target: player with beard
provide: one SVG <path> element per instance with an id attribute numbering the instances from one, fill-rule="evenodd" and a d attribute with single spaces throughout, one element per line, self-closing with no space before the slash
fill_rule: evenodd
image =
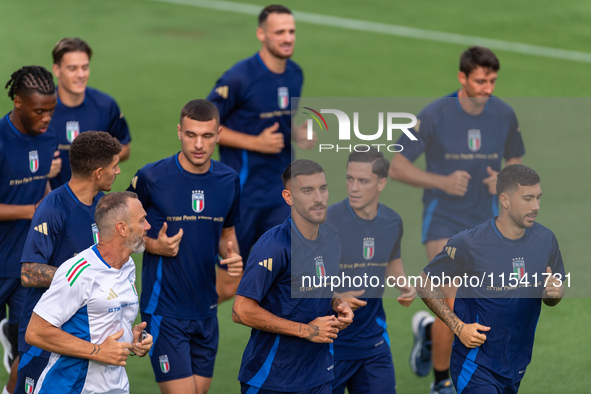
<path id="1" fill-rule="evenodd" d="M 244 352 L 238 379 L 241 383 L 241 392 L 265 394 L 285 392 L 296 393 L 325 394 L 332 393 L 330 382 L 334 379 L 333 371 L 334 367 L 332 344 L 338 333 L 353 322 L 353 313 L 347 303 L 324 287 L 301 287 L 303 277 L 339 276 L 340 242 L 337 230 L 325 224 L 327 208 L 328 192 L 324 171 L 320 165 L 310 160 L 296 160 L 287 167 L 282 176 L 284 188 L 282 195 L 287 205 L 291 207 L 291 216 L 282 223 L 265 233 L 254 246 L 238 289 L 232 312 L 233 321 L 253 328 L 250 339 Z"/>
<path id="2" fill-rule="evenodd" d="M 261 43 L 261 50 L 254 55 L 237 63 L 218 80 L 208 97 L 219 109 L 223 132 L 220 137 L 220 161 L 237 171 L 240 177 L 241 193 L 241 219 L 236 228 L 240 249 L 246 261 L 253 245 L 261 235 L 274 226 L 282 223 L 290 215 L 289 208 L 281 198 L 282 189 L 281 173 L 292 160 L 292 139 L 301 148 L 311 148 L 315 142 L 306 140 L 306 130 L 302 127 L 294 127 L 292 132 L 292 116 L 296 110 L 291 103 L 291 97 L 300 97 L 303 83 L 302 69 L 290 59 L 294 52 L 296 33 L 295 21 L 291 11 L 286 7 L 279 5 L 271 5 L 264 8 L 258 16 L 257 38 Z M 231 280 L 221 271 L 217 281 L 224 281 L 219 288 L 224 291 L 224 298 L 233 296 L 240 279 Z"/>
<path id="3" fill-rule="evenodd" d="M 224 164 L 211 159 L 221 132 L 218 109 L 208 100 L 192 100 L 182 109 L 177 132 L 183 148 L 179 153 L 143 167 L 132 180 L 129 190 L 137 193 L 153 226 L 148 235 L 143 261 L 141 307 L 142 316 L 148 323 L 148 331 L 154 334 L 154 347 L 150 353 L 153 370 L 162 393 L 180 393 L 199 394 L 207 392 L 211 383 L 218 342 L 216 275 L 215 266 L 219 256 L 224 259 L 219 263 L 227 266 L 227 273 L 230 277 L 242 275 L 242 259 L 239 253 L 234 227 L 239 219 L 240 184 L 236 172 Z"/>
<path id="4" fill-rule="evenodd" d="M 517 393 L 532 356 L 535 333 L 541 310 L 542 301 L 549 306 L 556 306 L 563 297 L 565 272 L 558 242 L 552 231 L 534 221 L 539 211 L 542 192 L 538 174 L 530 168 L 520 164 L 506 166 L 498 175 L 496 187 L 501 207 L 499 215 L 474 228 L 461 232 L 450 239 L 443 250 L 430 262 L 421 275 L 422 281 L 417 281 L 417 291 L 425 303 L 450 329 L 456 335 L 451 358 L 451 375 L 458 393 L 469 394 Z M 441 281 L 444 274 L 450 277 L 474 277 L 483 278 L 482 284 L 475 286 L 464 284 L 458 288 L 453 311 L 444 300 L 435 278 Z"/>
<path id="5" fill-rule="evenodd" d="M 498 214 L 498 200 L 495 187 L 496 177 L 504 159 L 505 165 L 521 163 L 525 151 L 516 116 L 512 108 L 501 100 L 492 96 L 500 67 L 499 61 L 493 52 L 486 48 L 476 46 L 468 49 L 461 55 L 458 76 L 461 87 L 458 91 L 431 104 L 421 111 L 413 133 L 418 141 L 410 141 L 403 134 L 397 143 L 404 145 L 404 150 L 393 157 L 389 173 L 392 178 L 413 186 L 425 189 L 423 199 L 424 204 L 422 238 L 429 262 L 442 250 L 449 238 L 462 231 L 479 225 Z M 449 379 L 449 364 L 453 335 L 443 322 L 422 311 L 414 315 L 412 323 L 415 341 L 410 358 L 411 368 L 418 376 L 427 376 L 431 368 L 431 358 L 435 377 L 430 392 L 434 394 L 454 393 L 452 383 Z M 424 151 L 427 165 L 425 172 L 411 163 Z M 455 292 L 453 288 L 443 286 L 442 291 L 452 308 Z"/>
<path id="6" fill-rule="evenodd" d="M 94 217 L 98 201 L 104 196 L 103 192 L 111 190 L 115 178 L 120 172 L 118 163 L 122 145 L 117 140 L 106 132 L 85 132 L 74 140 L 69 151 L 72 176 L 69 182 L 49 193 L 36 210 L 27 237 L 21 260 L 21 283 L 28 288 L 19 326 L 19 350 L 18 379 L 15 392 L 27 392 L 26 387 L 34 387 L 49 360 L 50 353 L 29 345 L 25 340 L 25 333 L 34 308 L 41 297 L 49 287 L 57 269 L 62 263 L 99 241 L 99 233 Z"/>
<path id="7" fill-rule="evenodd" d="M 34 310 L 26 332 L 26 341 L 32 345 L 52 353 L 35 389 L 35 393 L 104 393 L 109 392 L 126 393 L 130 392 L 128 379 L 124 366 L 129 355 L 145 356 L 152 345 L 152 336 L 142 332 L 147 322 L 132 326 L 138 312 L 138 297 L 135 285 L 135 266 L 130 254 L 143 252 L 145 244 L 144 238 L 150 227 L 144 211 L 134 192 L 115 192 L 103 197 L 97 205 L 95 215 L 96 224 L 101 235 L 99 242 L 63 263 L 57 270 L 49 288 L 43 295 Z M 27 393 L 33 392 L 32 387 L 26 385 Z"/>

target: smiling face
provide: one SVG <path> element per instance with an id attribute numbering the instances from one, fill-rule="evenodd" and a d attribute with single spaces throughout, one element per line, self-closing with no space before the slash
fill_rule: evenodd
<path id="1" fill-rule="evenodd" d="M 215 150 L 216 145 L 219 140 L 221 129 L 216 119 L 205 121 L 197 121 L 184 116 L 181 125 L 177 125 L 178 138 L 182 141 L 182 153 L 180 158 L 181 164 L 184 168 L 190 172 L 197 173 L 205 172 L 209 169 L 210 159 Z"/>
<path id="2" fill-rule="evenodd" d="M 14 105 L 17 112 L 17 115 L 27 134 L 34 135 L 39 135 L 46 132 L 52 117 L 55 108 L 57 104 L 57 98 L 56 94 L 46 95 L 34 92 L 30 94 L 16 95 L 14 101 Z"/>
<path id="3" fill-rule="evenodd" d="M 271 53 L 275 57 L 282 59 L 290 58 L 293 54 L 296 39 L 295 30 L 295 20 L 292 14 L 278 13 L 271 13 L 257 30 L 257 37 L 262 44 L 264 49 Z"/>
<path id="4" fill-rule="evenodd" d="M 467 97 L 475 104 L 482 107 L 487 101 L 489 97 L 493 94 L 498 76 L 497 72 L 484 67 L 479 66 L 472 70 L 467 77 L 461 70 L 458 74 L 458 78 Z"/>
<path id="5" fill-rule="evenodd" d="M 540 201 L 542 193 L 540 183 L 532 186 L 523 186 L 519 185 L 517 189 L 501 194 L 500 198 L 502 203 L 503 208 L 507 209 L 507 213 L 509 217 L 516 226 L 524 229 L 532 227 L 540 208 Z"/>
<path id="6" fill-rule="evenodd" d="M 64 89 L 68 94 L 79 95 L 84 94 L 87 84 L 90 72 L 89 66 L 90 60 L 86 52 L 69 52 L 64 54 L 59 64 L 53 64 L 52 69 L 54 74 L 58 80 L 58 89 Z"/>
<path id="7" fill-rule="evenodd" d="M 384 189 L 387 181 L 386 178 L 380 178 L 373 172 L 372 163 L 360 162 L 349 162 L 347 166 L 346 182 L 347 186 L 347 196 L 351 207 L 355 210 L 361 210 L 378 205 L 380 192 Z"/>

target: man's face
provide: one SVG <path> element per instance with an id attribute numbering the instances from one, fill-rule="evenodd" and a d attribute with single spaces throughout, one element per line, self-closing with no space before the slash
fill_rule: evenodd
<path id="1" fill-rule="evenodd" d="M 493 94 L 497 78 L 497 72 L 479 66 L 471 72 L 467 77 L 463 72 L 459 72 L 458 78 L 467 96 L 476 104 L 480 106 L 484 105 L 490 96 Z"/>
<path id="2" fill-rule="evenodd" d="M 379 179 L 377 174 L 372 171 L 372 163 L 350 162 L 347 166 L 346 182 L 347 188 L 347 194 L 350 206 L 355 209 L 363 209 L 369 206 L 377 205 L 379 200 L 379 193 L 384 189 L 386 182 L 386 178 Z"/>
<path id="3" fill-rule="evenodd" d="M 287 14 L 271 13 L 267 18 L 267 19 L 257 30 L 257 37 L 270 53 L 279 58 L 284 59 L 290 58 L 293 54 L 296 39 L 295 30 L 295 20 L 293 15 Z"/>
<path id="4" fill-rule="evenodd" d="M 51 120 L 54 110 L 57 104 L 57 94 L 45 95 L 34 92 L 30 95 L 16 96 L 14 103 L 16 109 L 18 109 L 19 119 L 28 134 L 33 135 L 39 135 L 45 133 Z"/>
<path id="5" fill-rule="evenodd" d="M 290 183 L 292 203 L 292 215 L 297 214 L 310 223 L 318 225 L 324 223 L 326 219 L 327 209 L 327 202 L 329 197 L 325 175 L 324 173 L 318 173 L 311 175 L 299 175 L 291 179 Z"/>
<path id="6" fill-rule="evenodd" d="M 112 161 L 109 165 L 105 167 L 100 169 L 100 179 L 98 179 L 97 184 L 101 191 L 110 191 L 113 184 L 117 176 L 121 171 L 118 164 L 120 159 L 119 160 L 119 155 L 114 155 Z"/>
<path id="7" fill-rule="evenodd" d="M 58 85 L 59 89 L 63 89 L 69 93 L 78 95 L 84 93 L 86 88 L 90 72 L 89 65 L 90 61 L 88 55 L 84 52 L 68 52 L 63 56 L 59 65 L 55 64 L 51 67 L 58 80 Z"/>
<path id="8" fill-rule="evenodd" d="M 145 250 L 145 237 L 147 236 L 147 232 L 151 227 L 146 218 L 147 215 L 139 200 L 130 198 L 128 201 L 129 213 L 129 221 L 128 225 L 130 230 L 126 239 L 125 240 L 125 245 L 131 249 L 133 253 L 140 254 Z"/>
<path id="9" fill-rule="evenodd" d="M 540 184 L 532 186 L 523 186 L 519 185 L 518 189 L 507 193 L 509 205 L 508 214 L 511 219 L 518 227 L 526 229 L 532 227 L 534 223 L 540 207 L 540 201 L 542 193 Z"/>
<path id="10" fill-rule="evenodd" d="M 211 157 L 215 150 L 221 132 L 221 128 L 218 124 L 216 119 L 203 122 L 184 117 L 181 125 L 177 125 L 178 136 L 182 143 L 182 152 L 186 159 L 196 168 L 200 168 L 208 164 Z"/>

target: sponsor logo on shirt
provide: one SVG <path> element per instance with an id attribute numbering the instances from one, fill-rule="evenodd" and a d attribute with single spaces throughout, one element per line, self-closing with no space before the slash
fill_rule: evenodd
<path id="1" fill-rule="evenodd" d="M 289 91 L 287 87 L 279 87 L 278 90 L 278 104 L 281 110 L 282 109 L 286 109 L 289 105 Z"/>
<path id="2" fill-rule="evenodd" d="M 118 296 L 111 287 L 110 289 L 109 295 L 107 299 L 107 300 L 111 300 L 117 298 L 118 298 Z"/>
<path id="3" fill-rule="evenodd" d="M 37 172 L 39 168 L 39 159 L 38 152 L 35 150 L 29 152 L 29 161 L 30 171 L 33 173 Z"/>
<path id="4" fill-rule="evenodd" d="M 100 236 L 98 228 L 95 222 L 92 225 L 92 229 L 94 244 L 98 244 L 100 239 Z"/>
<path id="5" fill-rule="evenodd" d="M 481 133 L 479 129 L 469 129 L 468 132 L 468 145 L 469 149 L 473 152 L 477 152 L 481 147 Z"/>
<path id="6" fill-rule="evenodd" d="M 198 190 L 192 192 L 192 208 L 194 212 L 199 213 L 203 211 L 204 207 L 204 195 L 203 191 Z"/>
<path id="7" fill-rule="evenodd" d="M 372 259 L 375 253 L 375 243 L 374 238 L 364 238 L 363 243 L 363 257 L 367 260 L 368 260 Z"/>
<path id="8" fill-rule="evenodd" d="M 26 377 L 25 384 L 25 392 L 28 394 L 32 394 L 34 390 L 34 386 L 35 382 L 34 380 L 28 377 Z"/>
<path id="9" fill-rule="evenodd" d="M 70 121 L 66 123 L 66 135 L 68 142 L 72 143 L 76 137 L 80 134 L 80 129 L 79 122 L 77 121 Z"/>
<path id="10" fill-rule="evenodd" d="M 316 276 L 319 278 L 326 276 L 326 273 L 323 261 L 322 256 L 319 256 L 315 258 Z"/>
<path id="11" fill-rule="evenodd" d="M 229 87 L 225 85 L 223 86 L 221 86 L 215 89 L 215 92 L 224 99 L 228 99 Z"/>
<path id="12" fill-rule="evenodd" d="M 45 235 L 48 235 L 48 227 L 46 222 L 43 223 L 39 225 L 34 227 L 34 230 L 41 233 Z"/>
<path id="13" fill-rule="evenodd" d="M 517 277 L 517 279 L 521 280 L 524 277 L 525 273 L 525 266 L 524 259 L 522 258 L 514 258 L 512 263 L 513 267 L 513 273 L 515 273 Z"/>
<path id="14" fill-rule="evenodd" d="M 159 359 L 161 370 L 164 373 L 168 373 L 170 370 L 170 366 L 169 361 L 167 355 L 163 355 L 159 357 Z"/>
<path id="15" fill-rule="evenodd" d="M 272 271 L 273 259 L 271 258 L 267 259 L 266 259 L 261 262 L 259 262 L 259 265 L 264 267 L 268 269 L 270 271 Z"/>
<path id="16" fill-rule="evenodd" d="M 138 176 L 134 176 L 131 181 L 131 186 L 135 189 L 137 189 L 137 184 Z"/>
<path id="17" fill-rule="evenodd" d="M 456 249 L 455 247 L 446 246 L 445 249 L 445 250 L 451 258 L 453 260 L 455 259 Z"/>

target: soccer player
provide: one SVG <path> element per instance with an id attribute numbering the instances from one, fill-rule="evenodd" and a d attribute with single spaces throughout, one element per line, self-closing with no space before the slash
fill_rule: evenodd
<path id="1" fill-rule="evenodd" d="M 52 114 L 57 102 L 52 76 L 45 68 L 38 66 L 26 66 L 14 72 L 6 85 L 9 89 L 8 95 L 14 102 L 14 108 L 0 120 L 0 255 L 2 259 L 0 263 L 0 320 L 6 317 L 6 304 L 10 310 L 7 330 L 8 338 L 3 335 L 4 357 L 4 364 L 9 367 L 15 358 L 17 349 L 18 321 L 26 293 L 20 282 L 20 270 L 19 263 L 25 240 L 34 212 L 47 190 L 48 176 L 59 171 L 59 166 L 52 169 L 53 156 L 57 146 L 57 137 L 49 125 Z"/>
<path id="2" fill-rule="evenodd" d="M 291 120 L 296 109 L 292 108 L 290 97 L 300 97 L 303 81 L 302 69 L 291 59 L 295 44 L 295 21 L 291 11 L 286 6 L 272 5 L 263 9 L 258 17 L 257 39 L 261 42 L 261 50 L 254 55 L 237 63 L 218 80 L 208 97 L 219 109 L 223 132 L 220 137 L 220 161 L 238 172 L 241 186 L 241 219 L 236 228 L 240 251 L 246 261 L 252 246 L 261 235 L 271 228 L 283 222 L 290 214 L 289 208 L 281 198 L 282 189 L 281 173 L 292 160 L 292 139 L 302 148 L 310 148 L 314 142 L 306 140 L 306 129 L 295 127 L 293 135 Z M 239 280 L 233 280 L 234 292 Z"/>
<path id="3" fill-rule="evenodd" d="M 118 165 L 121 146 L 117 139 L 107 133 L 94 131 L 82 134 L 73 141 L 69 152 L 72 175 L 70 181 L 49 193 L 39 206 L 32 220 L 21 259 L 21 281 L 24 286 L 29 288 L 20 320 L 19 331 L 19 348 L 20 364 L 18 370 L 18 379 L 15 392 L 26 392 L 26 387 L 34 387 L 49 360 L 50 353 L 29 345 L 25 340 L 25 333 L 35 305 L 50 285 L 57 268 L 64 262 L 99 241 L 99 232 L 94 217 L 98 201 L 111 187 L 120 170 Z"/>
<path id="4" fill-rule="evenodd" d="M 221 132 L 218 109 L 208 100 L 192 100 L 183 107 L 177 129 L 182 148 L 180 153 L 143 167 L 132 180 L 129 190 L 136 191 L 153 226 L 148 236 L 143 260 L 141 310 L 143 318 L 148 324 L 148 331 L 154 334 L 154 347 L 150 353 L 153 370 L 162 393 L 207 393 L 211 382 L 218 342 L 217 304 L 215 263 L 219 255 L 224 258 L 220 264 L 228 265 L 228 276 L 240 276 L 242 272 L 242 259 L 239 254 L 234 227 L 239 219 L 240 184 L 237 173 L 227 166 L 211 159 Z"/>
<path id="5" fill-rule="evenodd" d="M 241 392 L 265 394 L 282 392 L 326 394 L 331 393 L 330 381 L 334 378 L 332 344 L 338 333 L 352 323 L 353 313 L 347 303 L 324 287 L 303 287 L 297 290 L 306 275 L 319 278 L 339 275 L 340 242 L 337 230 L 325 224 L 328 192 L 324 171 L 320 165 L 310 160 L 296 160 L 287 167 L 282 176 L 284 188 L 282 195 L 285 201 L 291 208 L 291 216 L 282 223 L 265 233 L 254 246 L 249 259 L 234 302 L 232 313 L 233 321 L 253 328 L 250 339 L 244 353 L 238 379 L 241 383 Z"/>
<path id="6" fill-rule="evenodd" d="M 62 169 L 57 177 L 51 179 L 50 182 L 53 189 L 57 188 L 70 180 L 71 174 L 68 152 L 73 141 L 81 132 L 92 131 L 103 131 L 107 132 L 119 140 L 123 147 L 120 156 L 121 161 L 127 160 L 130 155 L 130 145 L 131 138 L 127 123 L 115 100 L 110 96 L 96 89 L 87 87 L 88 80 L 90 73 L 90 62 L 93 52 L 89 45 L 79 38 L 64 38 L 57 42 L 52 52 L 53 62 L 52 70 L 58 81 L 57 91 L 58 101 L 51 123 L 58 136 L 60 156 L 62 160 Z"/>
<path id="7" fill-rule="evenodd" d="M 449 240 L 444 250 L 433 259 L 421 274 L 424 283 L 416 289 L 424 302 L 450 329 L 456 336 L 451 359 L 451 375 L 458 393 L 467 394 L 517 393 L 522 378 L 531 359 L 536 327 L 541 309 L 541 301 L 550 306 L 556 306 L 563 296 L 564 290 L 560 280 L 565 273 L 559 246 L 555 236 L 548 228 L 534 222 L 540 208 L 541 189 L 539 176 L 534 170 L 523 165 L 508 165 L 499 173 L 496 187 L 501 207 L 499 215 L 472 229 L 461 232 Z M 450 276 L 483 277 L 482 285 L 473 287 L 465 283 L 458 287 L 456 300 L 452 311 L 444 300 L 435 278 L 442 279 L 444 274 Z"/>
<path id="8" fill-rule="evenodd" d="M 380 194 L 386 185 L 389 163 L 373 146 L 368 152 L 352 152 L 348 158 L 346 175 L 347 199 L 328 207 L 327 223 L 333 225 L 339 232 L 342 247 L 340 264 L 341 272 L 350 277 L 369 275 L 381 278 L 388 277 L 401 284 L 400 278 L 406 278 L 401 257 L 402 220 L 396 212 L 379 202 Z M 334 369 L 335 379 L 332 384 L 334 394 L 343 394 L 346 388 L 350 394 L 371 393 L 396 393 L 396 385 L 394 369 L 382 298 L 384 287 L 361 289 L 343 289 L 354 292 L 340 294 L 355 312 L 355 321 L 335 340 L 334 347 L 335 368 Z M 398 302 L 404 306 L 409 306 L 417 295 L 414 287 L 407 285 L 400 288 L 401 292 Z"/>
<path id="9" fill-rule="evenodd" d="M 103 197 L 97 205 L 95 215 L 96 224 L 101 235 L 99 242 L 66 261 L 58 268 L 48 290 L 43 295 L 34 310 L 26 334 L 26 341 L 32 345 L 52 353 L 49 363 L 43 372 L 34 393 L 129 393 L 129 383 L 124 366 L 129 355 L 145 356 L 152 345 L 152 336 L 146 333 L 142 340 L 145 322 L 131 327 L 138 313 L 138 297 L 135 285 L 135 266 L 130 254 L 144 251 L 145 236 L 150 227 L 141 204 L 133 192 L 115 192 Z M 28 386 L 28 393 L 32 392 L 32 387 Z"/>
<path id="10" fill-rule="evenodd" d="M 493 52 L 486 48 L 476 46 L 468 49 L 461 55 L 458 77 L 461 87 L 458 91 L 427 106 L 418 116 L 418 122 L 413 131 L 418 141 L 410 142 L 404 134 L 397 143 L 404 145 L 404 150 L 393 157 L 389 173 L 392 178 L 413 186 L 425 189 L 423 199 L 424 204 L 422 238 L 430 262 L 442 249 L 449 238 L 463 230 L 474 227 L 498 214 L 498 201 L 495 188 L 497 174 L 504 157 L 505 165 L 521 163 L 525 151 L 516 116 L 512 108 L 497 98 L 492 96 L 500 67 L 499 61 Z M 415 342 L 410 360 L 413 371 L 420 376 L 428 376 L 431 366 L 431 353 L 427 338 L 432 338 L 432 358 L 435 377 L 431 392 L 443 394 L 453 392 L 453 387 L 449 379 L 449 363 L 453 335 L 441 320 L 437 319 L 431 326 L 432 317 L 425 312 L 419 312 L 413 319 Z M 427 167 L 425 172 L 411 163 L 424 151 Z M 454 288 L 444 287 L 442 290 L 451 308 L 453 304 Z"/>

